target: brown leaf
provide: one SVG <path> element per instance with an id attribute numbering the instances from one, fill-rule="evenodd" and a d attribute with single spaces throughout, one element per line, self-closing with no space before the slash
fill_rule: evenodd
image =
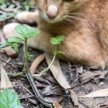
<path id="1" fill-rule="evenodd" d="M 53 96 L 51 97 L 45 97 L 44 99 L 48 102 L 57 102 L 55 101 L 59 102 L 62 101 L 63 97 L 61 96 L 54 96 L 56 97 Z"/>
<path id="2" fill-rule="evenodd" d="M 57 81 L 64 89 L 68 89 L 71 88 L 71 87 L 64 76 L 60 67 L 60 65 L 58 59 L 55 59 L 55 60 L 51 67 L 50 68 L 51 71 L 54 77 Z M 70 90 L 72 91 L 70 91 L 72 100 L 74 102 L 75 106 L 78 106 L 78 100 L 76 94 L 73 92 L 75 91 Z M 45 54 L 44 52 L 45 56 L 48 66 L 50 64 L 52 60 L 52 56 L 46 53 Z M 75 95 L 73 96 L 72 97 L 73 94 Z"/>
<path id="3" fill-rule="evenodd" d="M 44 87 L 42 94 L 44 95 L 48 95 L 46 96 L 51 95 L 58 94 L 62 94 L 62 90 L 59 88 L 61 87 L 49 85 L 45 88 Z"/>
<path id="4" fill-rule="evenodd" d="M 2 63 L 1 65 L 1 87 L 3 88 L 7 88 L 5 87 L 9 88 L 7 87 L 13 87 L 9 79 L 5 70 L 4 69 Z"/>
<path id="5" fill-rule="evenodd" d="M 108 102 L 105 103 L 97 106 L 94 108 L 108 108 Z"/>
<path id="6" fill-rule="evenodd" d="M 17 57 L 17 53 L 16 52 L 11 46 L 7 46 L 7 47 L 1 49 L 4 50 L 6 52 L 9 57 L 16 58 Z M 2 45 L 6 40 L 1 30 L 0 31 L 0 38 Z"/>
<path id="7" fill-rule="evenodd" d="M 70 94 L 73 102 L 74 102 L 75 107 L 78 107 L 78 100 L 76 95 L 74 91 L 72 90 L 70 90 Z"/>
<path id="8" fill-rule="evenodd" d="M 33 99 L 28 98 L 29 101 L 34 104 L 37 104 L 37 101 Z"/>
<path id="9" fill-rule="evenodd" d="M 70 88 L 70 86 L 67 81 L 63 74 L 61 69 L 60 66 L 58 59 L 55 59 L 55 60 L 51 67 L 50 68 L 51 71 L 54 77 L 61 86 L 66 89 Z M 46 53 L 45 54 L 45 59 L 46 59 L 48 66 L 50 64 L 52 60 L 52 56 Z"/>
<path id="10" fill-rule="evenodd" d="M 107 89 L 103 89 L 95 91 L 86 95 L 82 96 L 79 96 L 84 98 L 89 97 L 104 97 L 108 96 L 108 87 Z"/>
<path id="11" fill-rule="evenodd" d="M 55 102 L 53 104 L 54 108 L 62 108 L 62 107 L 59 103 Z"/>
<path id="12" fill-rule="evenodd" d="M 97 76 L 101 75 L 100 74 L 93 72 L 88 71 L 88 72 L 83 73 L 82 76 L 82 80 L 85 80 L 91 77 Z"/>
<path id="13" fill-rule="evenodd" d="M 5 51 L 8 56 L 12 58 L 16 58 L 18 55 L 18 54 L 11 46 L 7 46 L 7 47 L 1 49 Z"/>
<path id="14" fill-rule="evenodd" d="M 33 62 L 30 68 L 30 72 L 33 74 L 35 73 L 36 69 L 40 63 L 44 60 L 44 54 L 43 54 L 39 56 L 33 61 Z"/>

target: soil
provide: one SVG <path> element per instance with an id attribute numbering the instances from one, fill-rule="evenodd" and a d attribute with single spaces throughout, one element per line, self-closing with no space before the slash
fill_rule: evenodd
<path id="1" fill-rule="evenodd" d="M 86 79 L 83 82 L 82 77 L 83 79 L 82 75 L 87 72 L 98 72 L 102 73 L 102 71 L 101 70 L 96 68 L 97 67 L 90 67 L 77 65 L 70 63 L 65 62 L 60 60 L 60 65 L 64 75 L 71 86 L 73 90 L 76 94 L 78 98 L 79 104 L 79 108 L 108 108 L 108 104 L 107 107 L 95 107 L 97 106 L 106 102 L 108 102 L 108 97 L 90 98 L 80 98 L 79 96 L 85 95 L 94 91 L 102 89 L 108 88 L 108 80 L 107 69 L 105 77 L 101 78 L 98 76 L 91 77 Z M 19 49 L 18 56 L 17 58 L 13 59 L 9 57 L 5 54 L 2 55 L 2 60 L 9 62 L 7 63 L 3 63 L 5 69 L 9 77 L 9 78 L 13 85 L 15 90 L 18 94 L 21 102 L 21 105 L 25 108 L 45 108 L 41 103 L 37 101 L 34 95 L 30 85 L 26 77 L 12 77 L 11 75 L 15 73 L 21 72 L 23 67 L 23 58 L 24 58 L 22 45 L 19 45 Z M 35 78 L 34 81 L 42 97 L 48 101 L 55 101 L 59 102 L 62 106 L 64 108 L 75 108 L 75 107 L 70 96 L 70 94 L 68 90 L 64 90 L 55 80 L 53 76 L 49 70 L 48 72 L 43 75 L 39 78 Z M 30 66 L 34 59 L 40 55 L 44 53 L 43 52 L 35 49 L 29 48 L 29 51 L 33 56 L 29 62 L 29 66 Z M 38 73 L 44 69 L 47 65 L 46 61 L 44 60 L 38 67 L 36 71 L 36 73 Z M 12 22 L 13 20 L 13 18 L 9 18 L 7 22 L 7 20 L 4 20 L 3 25 L 0 24 L 0 27 L 7 23 Z M 76 84 L 75 81 L 79 82 L 78 83 L 77 85 Z M 76 86 L 74 87 L 73 87 L 75 84 Z M 15 22 L 17 21 L 15 20 L 14 20 Z"/>
<path id="2" fill-rule="evenodd" d="M 52 75 L 50 71 L 49 71 L 39 78 L 38 79 L 34 79 L 35 81 L 35 83 L 43 97 L 48 100 L 54 100 L 54 98 L 59 102 L 60 100 L 60 104 L 64 107 L 62 108 L 73 108 L 75 107 L 68 92 L 68 90 L 65 90 L 59 86 L 59 85 L 55 80 Z M 108 101 L 108 98 L 106 97 L 94 98 L 79 98 L 79 96 L 85 95 L 94 91 L 102 89 L 108 87 L 108 82 L 107 78 L 108 76 L 104 77 L 106 78 L 100 80 L 99 77 L 95 77 L 90 80 L 89 80 L 83 84 L 80 83 L 81 78 L 78 79 L 78 82 L 82 85 L 77 85 L 77 86 L 73 88 L 74 92 L 77 94 L 79 102 L 79 108 L 95 108 L 97 105 L 102 104 Z M 14 87 L 19 96 L 21 101 L 21 105 L 25 108 L 33 108 L 33 106 L 39 106 L 39 108 L 44 108 L 44 106 L 38 102 L 35 98 L 33 94 L 33 92 L 26 78 L 18 77 L 11 77 L 10 75 L 10 79 L 13 85 L 13 86 L 18 85 L 17 87 Z M 64 62 L 65 61 L 60 61 L 61 68 L 68 82 L 69 82 L 72 87 L 75 83 L 74 83 L 77 78 L 77 74 L 76 73 L 80 74 L 80 76 L 84 73 L 90 71 L 101 71 L 98 69 L 92 68 L 85 66 L 73 65 L 75 64 Z M 23 64 L 22 58 L 24 57 L 22 54 L 22 47 L 20 44 L 18 56 L 16 59 L 12 59 L 12 57 L 8 63 L 11 65 L 5 64 L 4 68 L 5 68 L 7 73 L 9 74 L 13 74 L 14 73 L 19 72 L 22 70 Z M 30 53 L 35 56 L 29 61 L 29 65 L 31 65 L 32 61 L 38 56 L 42 54 L 44 52 L 35 49 L 29 48 Z M 39 66 L 37 70 L 36 69 L 36 73 L 38 73 L 46 67 L 47 67 L 47 64 L 45 60 L 39 65 Z M 10 58 L 5 54 L 3 54 L 3 60 L 7 61 Z M 51 88 L 49 88 L 50 86 L 53 88 L 57 87 L 57 89 L 53 89 L 55 90 L 51 93 Z M 12 65 L 14 68 L 14 69 L 11 67 Z M 60 93 L 61 95 L 58 94 Z M 79 73 L 77 72 L 79 71 Z"/>

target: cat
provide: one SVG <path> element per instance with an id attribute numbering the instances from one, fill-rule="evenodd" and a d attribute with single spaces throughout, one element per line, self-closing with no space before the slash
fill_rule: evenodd
<path id="1" fill-rule="evenodd" d="M 35 0 L 36 8 L 37 6 L 37 12 L 32 16 L 28 14 L 30 13 L 22 14 L 28 17 L 24 18 L 30 22 L 30 19 L 36 19 L 38 26 L 38 27 L 41 31 L 39 35 L 28 40 L 28 46 L 36 48 L 42 50 L 51 54 L 55 47 L 50 43 L 50 38 L 58 35 L 62 35 L 64 36 L 64 40 L 61 44 L 57 46 L 58 50 L 62 50 L 65 54 L 58 54 L 58 58 L 78 64 L 92 66 L 97 66 L 103 69 L 107 68 L 108 66 L 108 0 Z M 10 34 L 11 36 L 14 29 L 14 27 L 18 24 L 7 24 L 3 29 L 4 34 L 8 37 Z M 19 15 L 20 16 L 19 18 L 25 19 Z M 34 17 L 32 18 L 29 17 Z"/>

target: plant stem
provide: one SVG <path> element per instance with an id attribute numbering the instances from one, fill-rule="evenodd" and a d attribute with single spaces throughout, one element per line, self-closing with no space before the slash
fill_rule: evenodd
<path id="1" fill-rule="evenodd" d="M 27 39 L 25 39 L 25 50 L 26 56 L 25 54 L 26 64 L 26 68 L 27 70 L 28 62 L 28 48 L 27 43 Z"/>
<path id="2" fill-rule="evenodd" d="M 26 77 L 23 72 L 18 72 L 20 73 L 12 74 L 7 74 L 13 77 Z"/>
<path id="3" fill-rule="evenodd" d="M 25 56 L 24 63 L 23 72 L 25 73 L 27 69 L 28 63 L 28 48 L 27 43 L 27 39 L 25 39 L 24 43 L 25 41 L 25 49 L 24 58 Z"/>
<path id="4" fill-rule="evenodd" d="M 54 61 L 56 57 L 57 53 L 55 53 L 51 62 L 47 68 L 46 68 L 38 74 L 33 74 L 33 77 L 39 77 L 44 73 L 48 71 L 54 62 Z"/>

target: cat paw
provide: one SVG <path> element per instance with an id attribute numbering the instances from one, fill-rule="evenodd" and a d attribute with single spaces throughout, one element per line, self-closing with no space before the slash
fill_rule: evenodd
<path id="1" fill-rule="evenodd" d="M 10 23 L 6 25 L 3 27 L 3 34 L 4 34 L 6 39 L 10 37 L 11 36 L 16 36 L 20 37 L 20 35 L 16 33 L 15 28 L 19 23 Z"/>
<path id="2" fill-rule="evenodd" d="M 5 36 L 5 38 L 9 38 L 11 36 L 16 36 L 22 38 L 22 36 L 17 33 L 16 34 L 15 28 L 18 24 L 19 26 L 19 23 L 10 23 L 8 24 L 3 27 L 3 33 Z M 28 28 L 29 29 L 37 29 L 30 26 L 26 25 Z"/>
<path id="3" fill-rule="evenodd" d="M 37 18 L 38 14 L 37 10 L 36 12 L 32 12 L 24 11 L 20 13 L 16 16 L 16 17 L 18 21 L 23 23 L 30 24 L 36 23 Z"/>

